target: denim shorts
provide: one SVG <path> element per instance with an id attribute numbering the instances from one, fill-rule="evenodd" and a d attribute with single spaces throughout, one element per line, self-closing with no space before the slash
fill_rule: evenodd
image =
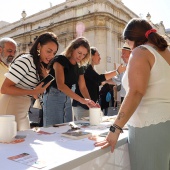
<path id="1" fill-rule="evenodd" d="M 50 87 L 49 91 L 44 93 L 43 98 L 43 124 L 45 127 L 50 126 L 54 124 L 58 124 L 72 121 L 72 110 L 71 101 L 70 97 L 69 97 L 62 92 L 56 88 L 52 87 Z"/>

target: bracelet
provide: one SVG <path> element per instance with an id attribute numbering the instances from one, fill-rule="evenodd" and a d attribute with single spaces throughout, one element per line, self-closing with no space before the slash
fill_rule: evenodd
<path id="1" fill-rule="evenodd" d="M 116 74 L 117 76 L 120 75 L 120 74 L 118 70 L 116 70 Z"/>
<path id="2" fill-rule="evenodd" d="M 123 133 L 123 129 L 117 125 L 115 124 L 113 124 L 113 128 L 114 127 L 120 130 L 121 133 Z"/>

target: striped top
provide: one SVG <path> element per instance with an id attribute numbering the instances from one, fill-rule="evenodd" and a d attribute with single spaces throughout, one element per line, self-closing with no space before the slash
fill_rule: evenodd
<path id="1" fill-rule="evenodd" d="M 16 88 L 17 87 L 24 89 L 33 89 L 36 85 L 38 82 L 36 74 L 36 67 L 33 61 L 33 57 L 29 54 L 23 54 L 15 60 L 14 61 L 11 65 L 9 69 L 9 72 L 5 74 L 5 76 L 16 84 Z"/>

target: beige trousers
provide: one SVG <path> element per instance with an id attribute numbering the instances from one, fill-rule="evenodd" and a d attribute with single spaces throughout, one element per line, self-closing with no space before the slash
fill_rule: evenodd
<path id="1" fill-rule="evenodd" d="M 17 130 L 21 131 L 24 130 L 30 129 L 30 125 L 29 120 L 28 111 L 31 104 L 31 98 L 27 96 L 17 96 L 7 95 L 1 94 L 0 97 L 0 115 L 15 115 L 15 119 L 17 123 Z"/>

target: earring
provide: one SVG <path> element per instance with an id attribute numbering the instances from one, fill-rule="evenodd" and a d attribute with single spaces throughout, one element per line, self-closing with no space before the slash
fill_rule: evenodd
<path id="1" fill-rule="evenodd" d="M 37 55 L 40 56 L 40 49 L 37 49 Z"/>

